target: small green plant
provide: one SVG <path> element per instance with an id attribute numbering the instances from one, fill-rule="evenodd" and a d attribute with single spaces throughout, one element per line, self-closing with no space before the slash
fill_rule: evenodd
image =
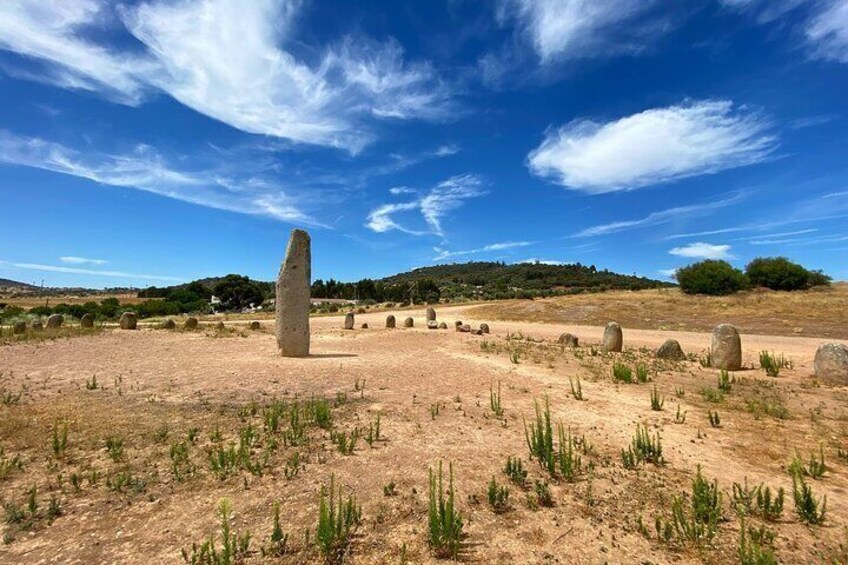
<path id="1" fill-rule="evenodd" d="M 681 412 L 681 409 L 679 403 L 677 406 L 677 410 L 675 416 L 675 423 L 679 424 L 683 424 L 686 420 L 686 416 L 687 412 Z"/>
<path id="2" fill-rule="evenodd" d="M 636 468 L 637 464 L 637 458 L 632 446 L 621 450 L 621 456 L 622 464 L 625 469 L 632 470 Z"/>
<path id="3" fill-rule="evenodd" d="M 92 390 L 96 390 L 100 386 L 98 382 L 97 383 L 97 379 L 96 375 L 92 375 L 92 379 L 86 379 L 86 384 L 85 382 L 86 389 L 90 391 Z"/>
<path id="4" fill-rule="evenodd" d="M 672 513 L 671 526 L 659 519 L 656 524 L 658 533 L 663 533 L 666 539 L 670 538 L 672 533 L 679 539 L 697 544 L 709 543 L 715 536 L 722 511 L 722 496 L 718 488 L 717 481 L 708 482 L 703 476 L 699 465 L 696 476 L 693 480 L 691 498 L 686 505 L 684 497 L 674 496 L 672 503 Z"/>
<path id="5" fill-rule="evenodd" d="M 720 390 L 709 387 L 705 387 L 700 390 L 702 396 L 705 401 L 712 403 L 720 403 L 724 401 L 724 393 Z"/>
<path id="6" fill-rule="evenodd" d="M 642 383 L 646 383 L 650 380 L 649 377 L 648 367 L 643 364 L 638 364 L 636 367 L 636 378 L 637 382 Z"/>
<path id="7" fill-rule="evenodd" d="M 60 458 L 64 456 L 68 443 L 68 427 L 67 422 L 62 422 L 61 428 L 57 421 L 53 426 L 52 445 L 53 454 L 56 458 Z"/>
<path id="8" fill-rule="evenodd" d="M 658 431 L 653 437 L 648 433 L 647 426 L 637 424 L 636 434 L 633 438 L 631 447 L 633 453 L 638 460 L 652 463 L 655 465 L 664 465 L 661 440 L 660 436 Z"/>
<path id="9" fill-rule="evenodd" d="M 734 482 L 732 486 L 732 496 L 733 504 L 737 511 L 742 514 L 750 513 L 753 509 L 753 505 L 756 498 L 756 494 L 757 488 L 748 486 L 747 476 L 742 484 Z"/>
<path id="10" fill-rule="evenodd" d="M 365 437 L 367 444 L 368 442 L 369 447 L 373 447 L 374 442 L 381 440 L 381 413 L 377 412 L 374 422 L 370 423 L 369 424 L 368 432 Z"/>
<path id="11" fill-rule="evenodd" d="M 269 548 L 262 552 L 268 555 L 278 557 L 285 555 L 288 543 L 289 535 L 282 530 L 280 518 L 280 506 L 279 502 L 274 502 L 273 507 L 273 524 L 272 531 L 269 537 Z"/>
<path id="12" fill-rule="evenodd" d="M 320 491 L 319 502 L 319 519 L 316 531 L 316 541 L 327 562 L 336 563 L 343 561 L 349 547 L 352 538 L 361 521 L 361 509 L 353 495 L 349 495 L 345 501 L 343 499 L 341 486 L 336 493 L 334 475 L 331 475 L 329 489 L 323 486 Z"/>
<path id="13" fill-rule="evenodd" d="M 329 402 L 325 399 L 313 399 L 311 403 L 312 418 L 315 424 L 320 428 L 326 430 L 332 429 L 333 421 L 331 409 Z"/>
<path id="14" fill-rule="evenodd" d="M 124 446 L 123 439 L 117 436 L 111 436 L 106 438 L 105 448 L 109 456 L 114 462 L 118 462 L 122 458 Z"/>
<path id="15" fill-rule="evenodd" d="M 392 481 L 387 484 L 383 486 L 383 490 L 384 496 L 389 497 L 395 496 L 397 493 L 396 488 L 396 484 Z"/>
<path id="16" fill-rule="evenodd" d="M 678 398 L 683 398 L 685 395 L 685 388 L 682 386 L 679 387 L 675 386 L 675 396 Z"/>
<path id="17" fill-rule="evenodd" d="M 729 393 L 732 387 L 733 379 L 730 375 L 727 370 L 722 369 L 718 377 L 718 390 L 724 393 Z"/>
<path id="18" fill-rule="evenodd" d="M 665 398 L 659 394 L 656 386 L 652 389 L 650 398 L 651 404 L 651 409 L 654 411 L 662 411 L 664 404 Z"/>
<path id="19" fill-rule="evenodd" d="M 741 525 L 740 537 L 737 549 L 737 555 L 740 561 L 741 565 L 777 565 L 777 560 L 773 550 L 770 546 L 774 536 L 774 532 L 747 527 L 743 518 Z"/>
<path id="20" fill-rule="evenodd" d="M 494 512 L 499 513 L 507 511 L 509 508 L 509 488 L 498 484 L 493 476 L 488 485 L 487 494 L 488 501 Z"/>
<path id="21" fill-rule="evenodd" d="M 776 355 L 767 351 L 760 351 L 759 358 L 760 366 L 768 376 L 774 377 L 778 377 L 781 369 L 785 368 L 792 369 L 792 362 L 785 358 L 783 354 Z"/>
<path id="22" fill-rule="evenodd" d="M 430 406 L 430 410 L 431 420 L 435 420 L 436 416 L 438 416 L 440 412 L 440 405 L 439 403 L 435 403 Z"/>
<path id="23" fill-rule="evenodd" d="M 521 458 L 509 456 L 508 457 L 504 470 L 504 472 L 512 483 L 520 487 L 524 487 L 528 472 L 524 469 Z"/>
<path id="24" fill-rule="evenodd" d="M 699 357 L 699 362 L 700 366 L 704 368 L 708 368 L 712 366 L 711 357 L 711 351 L 707 350 L 704 354 Z"/>
<path id="25" fill-rule="evenodd" d="M 554 502 L 553 497 L 547 482 L 535 481 L 534 484 L 534 492 L 536 496 L 536 502 L 539 506 L 548 507 L 554 507 Z"/>
<path id="26" fill-rule="evenodd" d="M 185 549 L 181 551 L 184 562 L 190 565 L 234 565 L 243 561 L 248 554 L 251 537 L 249 532 L 242 534 L 238 532 L 233 533 L 231 526 L 232 514 L 232 505 L 229 499 L 224 498 L 219 502 L 217 511 L 220 521 L 221 549 L 217 548 L 214 534 L 210 534 L 209 538 L 200 545 L 194 543 L 190 551 Z"/>
<path id="27" fill-rule="evenodd" d="M 778 488 L 776 495 L 773 496 L 770 487 L 761 485 L 757 488 L 756 505 L 756 512 L 765 520 L 773 522 L 778 520 L 783 511 L 785 494 L 783 487 Z"/>
<path id="28" fill-rule="evenodd" d="M 528 428 L 526 421 L 524 422 L 525 437 L 530 453 L 531 460 L 535 457 L 541 467 L 546 468 L 551 475 L 555 474 L 556 468 L 555 453 L 553 443 L 553 435 L 550 412 L 549 401 L 545 396 L 545 407 L 543 412 L 539 406 L 538 401 L 534 400 L 535 412 L 535 424 L 531 423 Z"/>
<path id="29" fill-rule="evenodd" d="M 566 434 L 561 423 L 558 426 L 558 457 L 557 455 L 558 470 L 561 477 L 568 482 L 573 482 L 582 471 L 582 461 L 580 456 L 575 453 L 574 442 L 570 429 Z"/>
<path id="30" fill-rule="evenodd" d="M 11 458 L 7 456 L 4 449 L 0 446 L 0 481 L 13 472 L 23 470 L 23 463 L 18 454 Z"/>
<path id="31" fill-rule="evenodd" d="M 172 473 L 176 482 L 181 482 L 194 474 L 196 470 L 196 466 L 192 464 L 189 455 L 189 445 L 185 440 L 171 445 L 170 452 L 170 457 L 172 465 Z"/>
<path id="32" fill-rule="evenodd" d="M 825 495 L 820 499 L 816 499 L 811 488 L 805 481 L 803 474 L 793 474 L 793 495 L 796 513 L 803 522 L 812 525 L 819 525 L 824 522 L 826 511 L 827 498 Z"/>
<path id="33" fill-rule="evenodd" d="M 576 377 L 576 382 L 570 378 L 569 378 L 571 389 L 571 393 L 574 399 L 580 401 L 586 400 L 585 399 L 583 394 L 581 382 L 579 377 L 580 376 Z"/>
<path id="34" fill-rule="evenodd" d="M 453 483 L 453 469 L 451 464 L 449 468 L 449 485 L 446 497 L 443 482 L 442 462 L 440 460 L 437 475 L 431 467 L 429 474 L 428 542 L 437 557 L 447 557 L 455 559 L 459 553 L 462 534 L 463 522 L 462 517 L 455 507 L 455 493 Z"/>
<path id="35" fill-rule="evenodd" d="M 300 458 L 300 454 L 298 451 L 294 451 L 287 459 L 284 469 L 284 475 L 287 480 L 291 480 L 295 478 L 299 474 L 301 467 Z"/>
<path id="36" fill-rule="evenodd" d="M 632 371 L 630 367 L 623 363 L 617 361 L 613 364 L 612 373 L 613 381 L 622 383 L 631 384 L 633 381 Z"/>
<path id="37" fill-rule="evenodd" d="M 490 385 L 490 408 L 497 418 L 501 418 L 504 412 L 501 401 L 501 384 L 499 380 L 496 392 Z"/>
<path id="38" fill-rule="evenodd" d="M 718 428 L 721 426 L 721 422 L 720 417 L 717 411 L 713 411 L 709 410 L 708 413 L 708 417 L 711 428 Z"/>
<path id="39" fill-rule="evenodd" d="M 820 446 L 820 450 L 818 458 L 814 453 L 810 455 L 809 462 L 805 465 L 797 451 L 789 466 L 789 470 L 790 474 L 797 475 L 806 476 L 817 480 L 823 477 L 827 469 L 824 455 L 823 446 Z"/>
<path id="40" fill-rule="evenodd" d="M 344 431 L 338 432 L 331 432 L 331 439 L 338 449 L 338 451 L 344 455 L 351 455 L 354 451 L 360 433 L 358 428 L 356 428 L 348 434 Z"/>

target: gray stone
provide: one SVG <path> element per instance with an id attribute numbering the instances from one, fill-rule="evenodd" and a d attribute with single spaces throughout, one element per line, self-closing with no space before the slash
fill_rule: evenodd
<path id="1" fill-rule="evenodd" d="M 557 343 L 563 345 L 570 347 L 579 347 L 579 341 L 577 336 L 569 333 L 564 333 L 559 336 Z"/>
<path id="2" fill-rule="evenodd" d="M 412 317 L 409 317 L 405 319 L 404 323 L 404 327 L 406 328 L 410 328 L 414 327 L 414 321 Z"/>
<path id="3" fill-rule="evenodd" d="M 735 371 L 741 369 L 742 365 L 742 357 L 741 340 L 738 330 L 733 326 L 729 324 L 722 324 L 715 327 L 713 332 L 710 351 L 710 362 L 712 367 L 722 369 Z"/>
<path id="4" fill-rule="evenodd" d="M 171 319 L 167 319 L 161 325 L 162 329 L 171 330 L 175 329 L 176 325 L 176 323 Z"/>
<path id="5" fill-rule="evenodd" d="M 36 320 L 32 322 L 31 326 L 31 330 L 34 331 L 42 331 L 44 327 L 41 321 L 40 320 Z"/>
<path id="6" fill-rule="evenodd" d="M 135 330 L 137 327 L 137 315 L 133 312 L 124 312 L 121 316 L 119 322 L 121 329 L 126 330 Z"/>
<path id="7" fill-rule="evenodd" d="M 621 352 L 623 345 L 623 335 L 621 327 L 617 322 L 611 322 L 606 325 L 603 337 L 602 349 L 607 352 Z"/>
<path id="8" fill-rule="evenodd" d="M 470 333 L 471 329 L 470 325 L 465 324 L 463 325 L 457 326 L 456 331 L 459 332 L 466 333 Z"/>
<path id="9" fill-rule="evenodd" d="M 438 324 L 438 329 L 441 330 L 447 330 L 447 324 L 444 322 L 442 322 Z"/>
<path id="10" fill-rule="evenodd" d="M 673 339 L 668 339 L 660 346 L 656 352 L 656 357 L 661 359 L 676 360 L 684 360 L 685 355 L 678 341 Z"/>
<path id="11" fill-rule="evenodd" d="M 361 329 L 369 329 L 369 327 L 368 323 L 364 323 L 361 325 Z"/>
<path id="12" fill-rule="evenodd" d="M 386 319 L 386 328 L 395 328 L 396 326 L 396 319 L 394 315 L 388 315 Z"/>
<path id="13" fill-rule="evenodd" d="M 431 320 L 427 321 L 427 328 L 431 330 L 439 329 L 438 328 L 438 323 L 434 320 Z"/>
<path id="14" fill-rule="evenodd" d="M 816 353 L 814 363 L 816 377 L 826 384 L 837 385 L 848 385 L 848 346 L 838 343 L 828 343 L 820 346 Z"/>
<path id="15" fill-rule="evenodd" d="M 286 253 L 276 284 L 276 334 L 278 347 L 283 357 L 304 357 L 309 355 L 310 341 L 310 329 L 309 325 L 311 282 L 311 238 L 304 230 L 292 230 Z"/>
<path id="16" fill-rule="evenodd" d="M 259 321 L 252 321 L 249 325 L 249 329 L 253 331 L 257 331 L 261 329 L 261 325 Z"/>
<path id="17" fill-rule="evenodd" d="M 458 328 L 462 326 L 463 324 L 463 322 L 461 321 L 455 321 L 454 324 L 455 324 L 455 328 Z"/>
<path id="18" fill-rule="evenodd" d="M 197 329 L 198 325 L 198 319 L 195 317 L 189 317 L 185 320 L 184 324 L 184 328 L 188 330 L 192 330 Z"/>
<path id="19" fill-rule="evenodd" d="M 426 319 L 428 322 L 437 320 L 436 319 L 436 313 L 434 308 L 432 307 L 427 307 L 426 312 Z"/>
<path id="20" fill-rule="evenodd" d="M 63 325 L 64 321 L 64 317 L 59 314 L 54 314 L 49 316 L 46 323 L 46 327 L 49 329 L 58 329 Z"/>
<path id="21" fill-rule="evenodd" d="M 18 321 L 14 323 L 13 328 L 13 334 L 20 335 L 20 334 L 24 334 L 26 331 L 26 322 L 24 321 Z"/>
<path id="22" fill-rule="evenodd" d="M 485 334 L 489 334 L 490 333 L 490 329 L 488 325 L 489 324 L 483 323 L 480 325 L 480 329 L 481 333 Z"/>
<path id="23" fill-rule="evenodd" d="M 483 335 L 483 333 L 481 330 L 477 329 L 473 329 L 469 332 L 473 335 Z"/>
<path id="24" fill-rule="evenodd" d="M 344 325 L 344 329 L 349 330 L 350 330 L 354 329 L 355 319 L 355 317 L 353 313 L 347 313 L 345 316 Z"/>
<path id="25" fill-rule="evenodd" d="M 86 312 L 80 319 L 80 328 L 94 328 L 94 318 L 92 314 Z"/>

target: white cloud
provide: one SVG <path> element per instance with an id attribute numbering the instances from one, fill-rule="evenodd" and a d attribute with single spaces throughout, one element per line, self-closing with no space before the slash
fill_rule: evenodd
<path id="1" fill-rule="evenodd" d="M 586 228 L 577 233 L 574 237 L 587 237 L 605 235 L 635 229 L 664 224 L 708 213 L 735 203 L 742 199 L 742 195 L 738 195 L 709 203 L 693 205 L 681 206 L 654 212 L 640 219 L 618 221 Z"/>
<path id="2" fill-rule="evenodd" d="M 652 109 L 613 121 L 600 124 L 589 120 L 577 120 L 557 129 L 548 131 L 542 144 L 528 155 L 528 166 L 532 173 L 568 188 L 594 194 L 633 189 L 711 173 L 760 162 L 769 158 L 777 143 L 776 137 L 768 132 L 770 123 L 758 114 L 733 108 L 732 102 L 721 100 L 704 100 L 663 108 Z"/>
<path id="3" fill-rule="evenodd" d="M 283 221 L 322 225 L 297 208 L 291 198 L 275 184 L 251 177 L 228 178 L 215 171 L 183 171 L 171 168 L 154 148 L 144 145 L 138 145 L 132 153 L 111 155 L 92 152 L 80 153 L 62 145 L 37 138 L 25 138 L 0 130 L 0 163 L 26 166 L 84 178 L 105 185 L 137 189 L 194 204 L 227 211 L 264 216 Z"/>
<path id="4" fill-rule="evenodd" d="M 437 261 L 459 256 L 463 256 L 500 251 L 530 246 L 534 242 L 522 241 L 516 242 L 502 242 L 488 245 L 479 248 L 467 250 L 449 251 L 439 247 L 434 248 L 437 254 L 432 261 Z"/>
<path id="5" fill-rule="evenodd" d="M 562 265 L 573 264 L 566 261 L 554 260 L 549 260 L 534 258 L 529 258 L 519 262 L 521 264 L 539 264 L 553 266 L 560 266 Z"/>
<path id="6" fill-rule="evenodd" d="M 443 237 L 442 219 L 450 212 L 461 206 L 466 200 L 483 195 L 482 180 L 479 176 L 471 174 L 465 174 L 452 177 L 438 184 L 434 187 L 421 198 L 411 202 L 383 204 L 372 210 L 367 217 L 366 227 L 378 233 L 396 230 L 415 235 L 433 234 Z M 403 212 L 412 210 L 419 210 L 429 229 L 425 230 L 415 230 L 407 228 L 395 221 L 392 217 L 396 212 Z"/>
<path id="7" fill-rule="evenodd" d="M 25 263 L 4 261 L 0 260 L 0 266 L 6 266 L 24 270 L 29 270 L 70 274 L 76 274 L 117 278 L 153 280 L 177 282 L 182 282 L 184 279 L 176 277 L 145 274 L 132 273 L 117 271 L 105 271 L 32 263 Z"/>
<path id="8" fill-rule="evenodd" d="M 107 263 L 108 261 L 100 259 L 95 259 L 82 257 L 72 256 L 63 256 L 59 258 L 61 262 L 69 264 L 82 265 L 86 264 L 95 265 L 102 265 Z"/>
<path id="9" fill-rule="evenodd" d="M 675 247 L 668 252 L 673 255 L 689 258 L 710 259 L 728 259 L 734 257 L 729 254 L 730 249 L 730 245 L 717 245 L 700 242 L 695 242 L 682 247 Z"/>
<path id="10" fill-rule="evenodd" d="M 848 64 L 848 0 L 830 0 L 822 4 L 823 8 L 808 22 L 805 31 L 806 40 L 812 46 L 815 57 Z"/>
<path id="11" fill-rule="evenodd" d="M 643 49 L 646 42 L 667 30 L 669 26 L 664 18 L 652 11 L 660 4 L 655 0 L 614 0 L 598 1 L 576 0 L 507 0 L 501 3 L 498 18 L 503 22 L 510 19 L 517 19 L 523 31 L 527 35 L 542 63 L 549 63 L 558 59 L 590 58 L 622 53 L 635 53 Z"/>
<path id="12" fill-rule="evenodd" d="M 65 0 L 60 6 L 38 0 L 20 0 L 0 3 L 0 47 L 44 63 L 45 71 L 20 71 L 64 87 L 97 91 L 125 103 L 140 104 L 151 91 L 163 91 L 190 108 L 245 132 L 274 136 L 299 142 L 347 149 L 355 154 L 373 139 L 373 134 L 364 119 L 370 116 L 380 118 L 442 120 L 452 113 L 449 89 L 427 62 L 405 63 L 402 48 L 394 39 L 380 44 L 364 38 L 344 37 L 334 45 L 322 46 L 311 65 L 284 48 L 294 40 L 294 19 L 302 3 L 298 0 L 256 0 L 249 2 L 210 0 L 153 1 L 116 8 L 105 0 Z M 92 31 L 119 32 L 121 23 L 145 48 L 131 50 L 94 42 Z"/>
<path id="13" fill-rule="evenodd" d="M 659 274 L 666 278 L 672 279 L 675 276 L 678 269 L 674 268 L 670 269 L 661 269 L 657 271 L 658 273 Z"/>
<path id="14" fill-rule="evenodd" d="M 395 195 L 413 194 L 416 192 L 414 189 L 407 187 L 393 187 L 389 189 L 390 194 Z"/>

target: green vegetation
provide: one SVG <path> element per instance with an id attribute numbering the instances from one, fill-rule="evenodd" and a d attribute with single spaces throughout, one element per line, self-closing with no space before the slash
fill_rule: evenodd
<path id="1" fill-rule="evenodd" d="M 183 549 L 182 556 L 185 563 L 192 565 L 232 565 L 242 562 L 248 553 L 251 537 L 249 531 L 242 535 L 238 532 L 233 533 L 231 528 L 232 512 L 232 503 L 224 497 L 219 503 L 217 512 L 220 519 L 220 534 L 222 546 L 219 551 L 216 545 L 215 535 L 211 534 L 209 538 L 200 545 L 193 544 L 191 551 Z"/>
<path id="2" fill-rule="evenodd" d="M 746 276 L 739 270 L 731 266 L 728 262 L 720 260 L 705 260 L 677 270 L 675 277 L 679 284 L 682 291 L 687 294 L 728 295 L 748 288 L 750 284 Z"/>
<path id="3" fill-rule="evenodd" d="M 747 289 L 753 286 L 786 291 L 807 289 L 811 287 L 830 284 L 831 278 L 820 271 L 811 271 L 782 257 L 756 258 L 748 264 L 744 273 L 727 262 L 720 260 L 704 260 L 678 270 L 675 276 L 683 292 L 689 294 L 726 295 Z"/>
<path id="4" fill-rule="evenodd" d="M 334 475 L 331 475 L 329 490 L 325 486 L 321 487 L 319 499 L 319 519 L 316 531 L 316 542 L 326 560 L 331 563 L 342 562 L 349 546 L 351 538 L 361 521 L 361 509 L 353 495 L 348 496 L 346 501 L 343 501 L 341 486 L 336 492 Z"/>
<path id="5" fill-rule="evenodd" d="M 508 487 L 499 485 L 493 476 L 487 487 L 487 499 L 494 512 L 499 513 L 506 512 L 509 508 L 509 491 Z"/>
<path id="6" fill-rule="evenodd" d="M 429 500 L 428 523 L 428 542 L 437 557 L 456 559 L 459 553 L 463 524 L 462 516 L 455 508 L 455 493 L 453 483 L 453 469 L 451 464 L 449 468 L 449 483 L 447 497 L 443 485 L 443 475 L 442 464 L 440 460 L 437 475 L 431 467 L 429 471 Z"/>
<path id="7" fill-rule="evenodd" d="M 806 289 L 814 286 L 830 284 L 831 278 L 819 271 L 810 271 L 784 257 L 771 257 L 767 258 L 757 258 L 751 261 L 746 267 L 746 274 L 752 285 L 764 287 L 774 290 L 788 291 Z"/>
<path id="8" fill-rule="evenodd" d="M 722 495 L 718 488 L 717 481 L 708 482 L 703 476 L 699 465 L 692 483 L 692 492 L 687 505 L 685 496 L 674 496 L 672 503 L 672 516 L 670 522 L 657 517 L 655 526 L 659 537 L 666 541 L 676 538 L 681 541 L 686 541 L 699 545 L 710 542 L 716 535 L 722 511 Z"/>

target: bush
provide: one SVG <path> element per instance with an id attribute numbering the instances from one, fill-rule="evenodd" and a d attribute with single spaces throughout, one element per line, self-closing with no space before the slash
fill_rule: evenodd
<path id="1" fill-rule="evenodd" d="M 725 261 L 717 260 L 705 260 L 680 269 L 676 272 L 675 276 L 683 292 L 689 294 L 728 295 L 747 288 L 751 285 L 746 275 Z"/>
<path id="2" fill-rule="evenodd" d="M 819 271 L 817 272 L 809 271 L 802 266 L 783 257 L 771 257 L 767 258 L 756 258 L 747 265 L 746 273 L 752 285 L 765 287 L 774 290 L 788 291 L 805 289 L 817 285 L 825 285 L 830 283 L 830 278 Z"/>
<path id="3" fill-rule="evenodd" d="M 225 277 L 217 283 L 213 289 L 213 294 L 220 298 L 222 308 L 228 310 L 238 310 L 251 305 L 257 306 L 261 305 L 264 299 L 264 291 L 260 285 L 252 281 L 247 277 L 232 274 Z"/>

